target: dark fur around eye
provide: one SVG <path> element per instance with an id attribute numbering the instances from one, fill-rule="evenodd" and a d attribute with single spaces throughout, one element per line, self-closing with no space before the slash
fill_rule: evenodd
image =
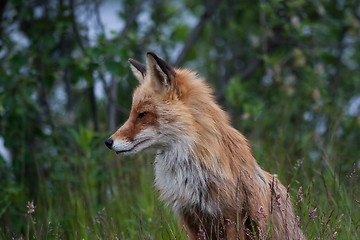
<path id="1" fill-rule="evenodd" d="M 136 119 L 141 119 L 146 116 L 148 112 L 142 112 L 141 114 L 140 112 Z"/>

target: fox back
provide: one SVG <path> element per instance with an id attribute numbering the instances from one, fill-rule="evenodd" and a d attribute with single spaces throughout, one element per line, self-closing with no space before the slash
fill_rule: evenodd
<path id="1" fill-rule="evenodd" d="M 253 239 L 255 234 L 258 239 L 298 239 L 306 239 L 296 223 L 291 200 L 287 189 L 272 175 L 261 169 L 252 155 L 246 138 L 231 126 L 228 115 L 216 103 L 211 89 L 202 78 L 198 77 L 196 73 L 186 69 L 175 69 L 153 53 L 147 53 L 146 65 L 129 58 L 131 68 L 140 85 L 134 91 L 129 119 L 105 143 L 111 149 L 122 155 L 134 154 L 148 148 L 154 148 L 158 150 L 154 161 L 155 175 L 155 186 L 160 192 L 160 196 L 175 212 L 181 225 L 185 226 L 189 239 L 197 239 L 200 232 L 207 239 Z"/>

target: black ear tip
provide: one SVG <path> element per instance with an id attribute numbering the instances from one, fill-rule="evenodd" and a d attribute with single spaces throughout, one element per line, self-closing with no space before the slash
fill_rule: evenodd
<path id="1" fill-rule="evenodd" d="M 131 67 L 135 67 L 138 71 L 140 71 L 143 76 L 146 74 L 146 66 L 143 64 L 134 59 L 130 58 L 128 60 L 129 64 L 130 62 Z"/>
<path id="2" fill-rule="evenodd" d="M 158 56 L 153 52 L 147 52 L 147 55 L 149 55 L 153 57 L 154 58 L 158 58 Z"/>

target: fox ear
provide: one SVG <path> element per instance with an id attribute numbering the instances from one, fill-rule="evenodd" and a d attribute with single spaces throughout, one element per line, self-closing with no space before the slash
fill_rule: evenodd
<path id="1" fill-rule="evenodd" d="M 166 89 L 170 89 L 175 87 L 175 72 L 172 66 L 171 66 L 152 52 L 148 52 L 147 55 L 147 68 L 149 72 L 151 81 L 153 82 L 155 87 L 159 90 Z"/>
<path id="2" fill-rule="evenodd" d="M 130 64 L 131 69 L 135 77 L 141 82 L 144 80 L 146 73 L 146 65 L 143 64 L 133 59 L 129 58 L 128 60 Z"/>

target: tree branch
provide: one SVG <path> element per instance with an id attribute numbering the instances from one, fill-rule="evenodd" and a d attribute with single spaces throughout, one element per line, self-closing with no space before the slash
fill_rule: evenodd
<path id="1" fill-rule="evenodd" d="M 2 29 L 3 31 L 2 26 L 3 14 L 4 14 L 7 3 L 7 0 L 2 0 L 4 1 L 0 1 L 0 37 L 2 34 Z"/>
<path id="2" fill-rule="evenodd" d="M 117 77 L 113 75 L 111 76 L 110 87 L 109 97 L 108 110 L 108 123 L 109 129 L 113 129 L 115 127 L 117 118 L 116 117 L 117 114 L 116 113 L 117 107 L 116 109 L 117 97 Z"/>
<path id="3" fill-rule="evenodd" d="M 88 86 L 89 96 L 91 109 L 92 111 L 92 116 L 94 125 L 94 129 L 97 133 L 99 130 L 98 112 L 97 110 L 96 99 L 94 89 L 94 84 L 92 84 Z"/>
<path id="4" fill-rule="evenodd" d="M 111 129 L 115 128 L 117 119 L 117 111 L 119 111 L 127 115 L 129 114 L 129 110 L 123 108 L 117 105 L 117 82 L 118 78 L 112 74 L 110 82 L 108 86 L 105 87 L 109 89 L 108 102 L 108 125 L 109 129 Z M 125 37 L 131 25 L 136 19 L 136 18 L 140 12 L 143 5 L 147 0 L 141 0 L 133 10 L 130 14 L 127 19 L 124 27 L 118 37 L 117 40 L 119 42 Z"/>
<path id="5" fill-rule="evenodd" d="M 220 0 L 214 0 L 207 4 L 207 5 L 205 10 L 203 14 L 200 18 L 197 24 L 192 30 L 189 36 L 189 37 L 184 45 L 182 50 L 173 65 L 178 66 L 182 64 L 185 58 L 192 46 L 196 41 L 198 39 L 199 35 L 203 28 L 207 20 L 211 17 L 215 10 L 217 5 L 220 3 Z"/>
<path id="6" fill-rule="evenodd" d="M 103 23 L 101 22 L 99 8 L 101 0 L 96 0 L 94 1 L 95 7 L 95 12 L 96 20 L 99 26 L 102 33 L 104 33 L 105 32 Z"/>
<path id="7" fill-rule="evenodd" d="M 70 0 L 70 9 L 71 9 L 70 13 L 72 22 L 72 26 L 75 37 L 76 40 L 79 45 L 80 48 L 84 55 L 87 55 L 85 48 L 83 43 L 78 29 L 76 20 L 75 15 L 75 11 L 74 0 Z"/>
<path id="8" fill-rule="evenodd" d="M 126 34 L 128 30 L 132 23 L 133 23 L 140 12 L 143 5 L 147 0 L 141 0 L 135 8 L 131 13 L 127 19 L 124 27 L 120 34 L 119 33 L 118 41 L 122 39 Z"/>

